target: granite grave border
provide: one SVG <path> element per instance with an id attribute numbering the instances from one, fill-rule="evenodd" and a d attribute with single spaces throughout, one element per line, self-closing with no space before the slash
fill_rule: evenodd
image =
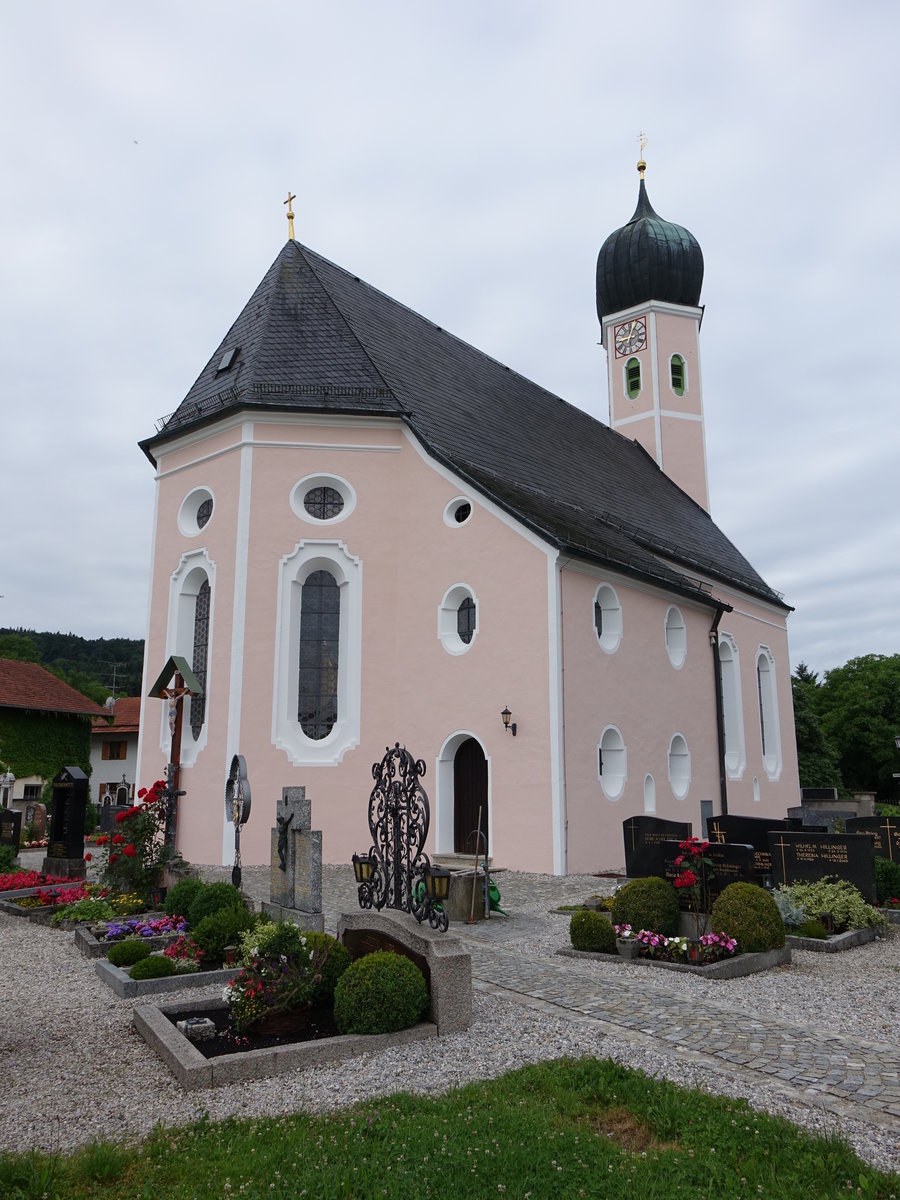
<path id="1" fill-rule="evenodd" d="M 863 929 L 851 930 L 822 939 L 800 936 L 786 933 L 786 944 L 794 949 L 824 953 L 836 953 L 846 951 L 861 945 L 871 943 L 878 935 L 878 930 L 874 927 L 870 926 Z"/>
<path id="2" fill-rule="evenodd" d="M 196 1013 L 227 1008 L 225 1001 L 199 999 L 166 1004 L 140 1006 L 133 1009 L 133 1026 L 170 1070 L 184 1090 L 189 1091 L 280 1075 L 293 1070 L 330 1064 L 393 1047 L 407 1045 L 437 1037 L 438 1031 L 435 1023 L 427 1022 L 393 1033 L 367 1035 L 351 1034 L 209 1058 L 205 1058 L 168 1017 L 175 1013 Z"/>
<path id="3" fill-rule="evenodd" d="M 94 962 L 94 969 L 104 984 L 108 985 L 121 999 L 132 999 L 163 992 L 168 993 L 221 984 L 225 985 L 233 980 L 242 969 L 239 964 L 222 969 L 181 974 L 143 980 L 132 980 L 128 971 L 113 965 L 104 958 L 97 958 Z"/>
<path id="4" fill-rule="evenodd" d="M 786 946 L 764 952 L 751 952 L 702 966 L 670 962 L 646 957 L 626 958 L 616 953 L 580 951 L 567 947 L 556 950 L 557 955 L 570 958 L 665 969 L 679 973 L 696 975 L 702 978 L 716 980 L 740 978 L 791 963 L 791 946 Z"/>

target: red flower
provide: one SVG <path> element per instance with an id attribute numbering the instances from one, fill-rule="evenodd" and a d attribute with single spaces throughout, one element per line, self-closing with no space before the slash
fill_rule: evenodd
<path id="1" fill-rule="evenodd" d="M 684 860 L 684 855 L 680 855 L 674 859 L 674 866 L 680 866 Z"/>
<path id="2" fill-rule="evenodd" d="M 123 823 L 126 817 L 126 812 L 118 812 L 115 816 L 115 823 L 119 824 Z"/>
<path id="3" fill-rule="evenodd" d="M 118 853 L 111 853 L 109 857 L 109 863 L 112 864 L 118 859 L 119 855 Z"/>
<path id="4" fill-rule="evenodd" d="M 109 835 L 104 834 L 96 838 L 96 845 L 106 845 L 109 841 Z"/>
<path id="5" fill-rule="evenodd" d="M 675 888 L 680 888 L 693 886 L 697 882 L 697 878 L 693 872 L 689 870 L 685 870 L 674 882 Z"/>
<path id="6" fill-rule="evenodd" d="M 118 845 L 124 842 L 124 838 L 121 833 L 117 833 L 113 836 L 112 841 L 114 845 Z"/>
<path id="7" fill-rule="evenodd" d="M 143 799 L 147 794 L 147 788 L 141 788 L 138 792 L 138 798 Z"/>
<path id="8" fill-rule="evenodd" d="M 124 845 L 122 853 L 127 857 L 132 858 L 136 856 L 136 850 L 133 844 Z"/>
<path id="9" fill-rule="evenodd" d="M 85 861 L 91 861 L 93 857 L 91 853 L 86 853 L 84 856 Z"/>

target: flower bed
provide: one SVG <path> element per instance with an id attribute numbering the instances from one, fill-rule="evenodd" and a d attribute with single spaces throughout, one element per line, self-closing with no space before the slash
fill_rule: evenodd
<path id="1" fill-rule="evenodd" d="M 634 934 L 629 924 L 614 925 L 618 941 L 626 944 L 630 942 L 634 952 L 626 956 L 632 958 L 647 958 L 663 962 L 687 964 L 697 966 L 705 966 L 733 958 L 739 952 L 737 941 L 722 932 L 705 934 L 698 938 L 679 936 L 668 937 L 650 930 L 641 930 Z"/>
<path id="2" fill-rule="evenodd" d="M 0 875 L 0 893 L 19 892 L 36 889 L 43 886 L 56 884 L 71 885 L 71 879 L 43 874 L 34 870 L 28 871 L 21 870 Z"/>
<path id="3" fill-rule="evenodd" d="M 309 1041 L 285 1044 L 206 1058 L 186 1036 L 178 1030 L 173 1020 L 207 1013 L 211 1010 L 227 1011 L 226 1001 L 211 1004 L 209 1000 L 202 999 L 154 1006 L 138 1006 L 133 1013 L 133 1026 L 167 1065 L 183 1088 L 190 1091 L 247 1080 L 265 1078 L 299 1068 L 323 1065 L 398 1045 L 406 1045 L 437 1036 L 437 1026 L 430 1022 L 424 1022 L 398 1032 L 381 1034 L 349 1034 Z"/>
<path id="4" fill-rule="evenodd" d="M 120 920 L 113 920 L 90 926 L 79 925 L 75 930 L 75 945 L 85 956 L 92 958 L 105 956 L 113 945 L 127 937 L 142 937 L 152 949 L 162 949 L 178 939 L 187 928 L 187 921 L 181 917 L 172 917 L 157 913 L 149 913 Z"/>
<path id="5" fill-rule="evenodd" d="M 128 971 L 112 965 L 104 958 L 98 958 L 94 965 L 96 972 L 103 982 L 113 990 L 119 998 L 130 999 L 161 992 L 175 992 L 212 985 L 229 984 L 241 969 L 236 965 L 220 969 L 175 974 L 170 976 L 140 980 L 132 980 Z"/>
<path id="6" fill-rule="evenodd" d="M 792 962 L 790 946 L 764 952 L 740 954 L 728 959 L 701 965 L 643 957 L 626 959 L 617 954 L 607 954 L 578 951 L 568 947 L 557 950 L 559 956 L 598 960 L 610 963 L 643 967 L 654 967 L 671 971 L 694 974 L 710 979 L 733 979 L 753 974 Z"/>
<path id="7" fill-rule="evenodd" d="M 873 941 L 879 933 L 875 928 L 871 926 L 863 929 L 850 930 L 824 938 L 816 938 L 786 934 L 786 944 L 793 949 L 804 950 L 822 953 L 833 953 L 845 951 Z"/>

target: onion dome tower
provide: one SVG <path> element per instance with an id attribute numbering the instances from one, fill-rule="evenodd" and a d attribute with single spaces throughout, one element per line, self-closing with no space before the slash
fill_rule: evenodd
<path id="1" fill-rule="evenodd" d="M 683 226 L 661 219 L 650 203 L 644 179 L 646 164 L 643 159 L 637 164 L 640 178 L 637 206 L 629 222 L 606 237 L 597 258 L 596 303 L 608 357 L 608 380 L 611 427 L 638 441 L 677 484 L 708 510 L 708 492 L 699 363 L 699 330 L 703 312 L 699 306 L 704 270 L 703 256 L 697 239 Z"/>

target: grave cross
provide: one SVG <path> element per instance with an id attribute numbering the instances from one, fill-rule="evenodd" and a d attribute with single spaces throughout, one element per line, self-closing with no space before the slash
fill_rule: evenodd
<path id="1" fill-rule="evenodd" d="M 721 829 L 716 818 L 708 827 L 710 832 L 716 843 L 721 844 L 725 844 L 727 840 L 725 833 Z"/>
<path id="2" fill-rule="evenodd" d="M 893 862 L 893 847 L 892 832 L 897 832 L 900 827 L 891 825 L 889 815 L 880 827 L 886 831 L 886 836 L 889 860 Z"/>

